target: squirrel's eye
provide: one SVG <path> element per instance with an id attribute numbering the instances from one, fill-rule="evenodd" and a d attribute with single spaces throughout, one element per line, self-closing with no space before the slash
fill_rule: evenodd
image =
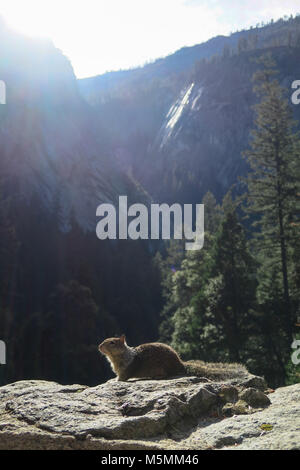
<path id="1" fill-rule="evenodd" d="M 111 341 L 110 344 L 115 344 L 115 341 Z"/>

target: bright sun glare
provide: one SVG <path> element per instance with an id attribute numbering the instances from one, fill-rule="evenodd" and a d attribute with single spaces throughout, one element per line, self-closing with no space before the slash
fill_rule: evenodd
<path id="1" fill-rule="evenodd" d="M 185 6 L 185 0 L 49 0 L 0 0 L 0 13 L 12 28 L 26 35 L 51 38 L 56 46 L 62 50 L 71 60 L 77 76 L 85 76 L 98 74 L 108 70 L 115 70 L 143 64 L 147 61 L 166 55 L 185 45 L 192 45 L 213 35 L 217 29 L 218 21 L 215 8 L 209 8 L 205 5 L 201 6 L 201 11 L 197 6 L 197 14 L 191 15 L 191 10 Z"/>
<path id="2" fill-rule="evenodd" d="M 298 3 L 293 0 L 286 0 L 283 7 L 282 0 L 244 0 L 244 4 L 251 4 L 251 9 L 238 0 L 0 0 L 0 14 L 12 28 L 26 35 L 51 38 L 54 43 L 71 61 L 78 78 L 99 74 L 109 70 L 126 69 L 174 52 L 182 47 L 197 44 L 219 34 L 228 34 L 238 28 L 250 26 L 258 21 L 296 12 Z"/>
<path id="3" fill-rule="evenodd" d="M 54 12 L 45 7 L 42 1 L 38 2 L 28 0 L 21 2 L 11 1 L 1 5 L 1 13 L 12 28 L 26 35 L 46 37 L 51 35 L 53 31 L 54 17 Z"/>

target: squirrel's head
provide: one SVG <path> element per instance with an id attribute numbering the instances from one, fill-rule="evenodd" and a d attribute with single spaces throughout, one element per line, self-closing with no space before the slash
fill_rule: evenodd
<path id="1" fill-rule="evenodd" d="M 127 346 L 126 341 L 125 335 L 121 335 L 120 337 L 114 337 L 105 339 L 98 347 L 98 350 L 103 354 L 111 356 L 116 356 L 122 353 L 126 347 Z"/>

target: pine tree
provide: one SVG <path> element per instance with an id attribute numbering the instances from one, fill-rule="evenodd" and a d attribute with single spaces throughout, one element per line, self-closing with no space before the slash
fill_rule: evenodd
<path id="1" fill-rule="evenodd" d="M 239 220 L 236 203 L 232 201 L 231 195 L 229 192 L 224 199 L 223 204 L 224 216 L 216 238 L 213 255 L 214 263 L 210 279 L 206 290 L 208 307 L 206 314 L 209 319 L 209 323 L 215 325 L 218 334 L 215 338 L 216 346 L 221 347 L 231 361 L 239 361 L 246 358 L 246 345 L 248 337 L 253 328 L 252 311 L 255 305 L 256 293 L 256 264 L 249 250 L 245 230 Z"/>
<path id="2" fill-rule="evenodd" d="M 294 132 L 295 125 L 289 105 L 289 101 L 275 76 L 274 63 L 270 56 L 263 56 L 259 63 L 265 67 L 254 74 L 255 91 L 260 101 L 255 107 L 256 111 L 255 129 L 252 134 L 250 148 L 245 154 L 250 166 L 250 171 L 246 180 L 248 189 L 247 200 L 247 210 L 254 220 L 253 225 L 259 229 L 255 235 L 256 239 L 256 248 L 262 259 L 262 264 L 276 265 L 280 273 L 282 281 L 282 294 L 285 306 L 285 328 L 290 340 L 292 339 L 292 327 L 293 319 L 290 293 L 289 262 L 289 254 L 291 245 L 296 237 L 292 222 L 296 216 L 295 210 L 298 181 L 293 167 L 299 159 L 299 135 Z"/>
<path id="3" fill-rule="evenodd" d="M 248 335 L 253 333 L 253 321 L 252 310 L 255 305 L 256 278 L 255 274 L 256 264 L 248 249 L 245 231 L 239 220 L 235 204 L 229 195 L 224 198 L 223 208 L 217 211 L 220 221 L 217 229 L 214 234 L 206 232 L 205 239 L 205 249 L 187 253 L 178 271 L 173 275 L 173 283 L 170 297 L 173 303 L 174 314 L 171 320 L 173 325 L 172 345 L 185 357 L 190 359 L 200 358 L 207 361 L 220 360 L 246 361 L 248 357 L 247 352 Z M 213 201 L 211 193 L 204 199 Z"/>
<path id="4" fill-rule="evenodd" d="M 207 284 L 211 269 L 211 252 L 213 241 L 221 220 L 222 212 L 212 192 L 207 192 L 203 198 L 202 202 L 205 208 L 205 241 L 203 250 L 185 252 L 180 241 L 172 241 L 168 250 L 168 257 L 163 261 L 162 280 L 163 290 L 166 301 L 162 316 L 163 320 L 160 327 L 160 334 L 161 340 L 168 342 L 172 339 L 173 346 L 183 355 L 188 358 L 205 357 L 206 350 L 204 343 L 199 340 L 203 326 L 205 307 L 204 291 Z"/>
<path id="5" fill-rule="evenodd" d="M 204 204 L 205 212 L 205 233 L 215 234 L 219 226 L 221 219 L 222 214 L 221 207 L 218 205 L 214 196 L 209 190 L 203 197 L 202 204 Z"/>
<path id="6" fill-rule="evenodd" d="M 171 341 L 173 331 L 171 319 L 176 310 L 176 305 L 174 301 L 173 291 L 174 275 L 180 268 L 185 255 L 184 246 L 182 240 L 169 240 L 166 250 L 166 256 L 163 258 L 159 252 L 155 255 L 154 262 L 160 272 L 162 293 L 164 300 L 164 307 L 161 313 L 161 321 L 159 329 L 160 340 L 167 343 Z"/>
<path id="7" fill-rule="evenodd" d="M 171 298 L 174 313 L 171 320 L 173 330 L 172 339 L 172 345 L 182 356 L 188 359 L 193 359 L 200 358 L 205 360 L 209 360 L 210 352 L 206 342 L 204 329 L 206 325 L 205 311 L 206 305 L 205 291 L 211 272 L 212 262 L 211 253 L 214 237 L 207 232 L 205 235 L 205 249 L 192 251 L 188 251 L 184 260 L 182 261 L 180 269 L 175 273 L 172 279 L 171 294 Z"/>

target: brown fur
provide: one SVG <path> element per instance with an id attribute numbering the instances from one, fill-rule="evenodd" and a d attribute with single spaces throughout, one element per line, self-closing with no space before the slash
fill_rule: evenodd
<path id="1" fill-rule="evenodd" d="M 178 376 L 192 375 L 201 376 L 214 379 L 226 379 L 245 376 L 247 371 L 242 365 L 238 364 L 206 363 L 202 361 L 193 361 L 183 362 L 174 349 L 167 345 L 162 343 L 148 343 L 135 347 L 129 347 L 126 342 L 125 335 L 118 338 L 109 338 L 103 341 L 98 347 L 99 351 L 106 356 L 110 363 L 113 370 L 117 376 L 119 381 L 125 381 L 131 378 L 143 378 L 160 379 Z"/>

